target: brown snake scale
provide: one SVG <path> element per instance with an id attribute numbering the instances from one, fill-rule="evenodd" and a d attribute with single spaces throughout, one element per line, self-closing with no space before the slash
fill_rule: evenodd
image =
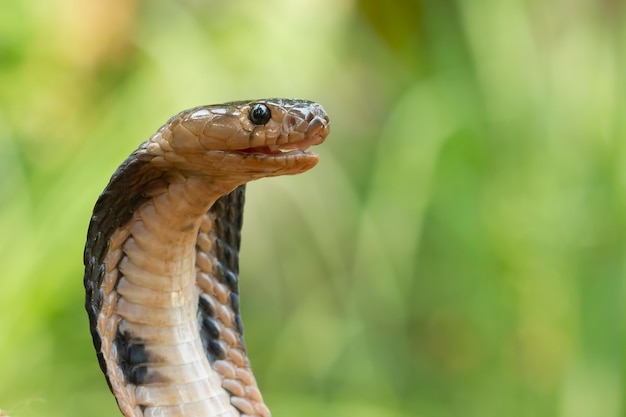
<path id="1" fill-rule="evenodd" d="M 100 364 L 121 411 L 126 417 L 245 416 L 269 417 L 271 413 L 264 402 L 251 369 L 243 339 L 243 327 L 239 311 L 239 250 L 246 182 L 269 176 L 298 174 L 316 166 L 319 157 L 306 149 L 325 140 L 329 129 L 328 117 L 320 105 L 309 101 L 286 99 L 268 99 L 199 107 L 179 113 L 134 152 L 116 171 L 95 205 L 88 232 L 84 255 L 86 303 L 94 343 Z"/>

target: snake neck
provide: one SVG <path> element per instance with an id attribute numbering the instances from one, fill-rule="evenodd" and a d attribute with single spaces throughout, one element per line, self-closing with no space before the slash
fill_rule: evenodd
<path id="1" fill-rule="evenodd" d="M 185 177 L 182 173 L 169 173 L 145 185 L 141 194 L 144 199 L 133 212 L 129 221 L 115 230 L 110 237 L 103 264 L 106 272 L 102 281 L 102 305 L 96 320 L 95 332 L 101 341 L 101 357 L 110 386 L 124 415 L 128 417 L 167 416 L 248 416 L 269 417 L 270 413 L 263 401 L 250 367 L 243 341 L 243 330 L 239 313 L 238 260 L 244 189 L 235 183 L 225 184 L 203 177 Z"/>

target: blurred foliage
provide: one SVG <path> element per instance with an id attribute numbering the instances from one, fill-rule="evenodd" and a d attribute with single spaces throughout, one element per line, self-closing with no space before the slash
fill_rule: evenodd
<path id="1" fill-rule="evenodd" d="M 242 305 L 249 353 L 267 403 L 276 416 L 434 417 L 511 416 L 613 417 L 626 415 L 626 270 L 626 113 L 625 10 L 617 0 L 561 0 L 265 1 L 13 1 L 3 1 L 0 23 L 0 403 L 13 417 L 119 415 L 96 362 L 83 309 L 82 249 L 91 208 L 117 164 L 173 114 L 195 105 L 266 96 L 306 97 L 323 103 L 332 118 L 332 134 L 320 150 L 320 166 L 304 176 L 259 181 L 249 187 L 242 255 Z"/>

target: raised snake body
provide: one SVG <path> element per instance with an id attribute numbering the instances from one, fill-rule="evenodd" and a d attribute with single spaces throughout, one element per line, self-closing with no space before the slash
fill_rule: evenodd
<path id="1" fill-rule="evenodd" d="M 238 278 L 238 258 L 245 183 L 264 177 L 302 173 L 316 165 L 318 156 L 305 150 L 323 141 L 328 133 L 328 118 L 320 104 L 302 100 L 269 99 L 193 108 L 173 117 L 119 167 L 95 205 L 84 252 L 86 301 L 92 335 L 100 364 L 121 411 L 126 417 L 241 416 L 270 417 L 270 412 L 263 401 L 246 355 L 239 309 Z"/>

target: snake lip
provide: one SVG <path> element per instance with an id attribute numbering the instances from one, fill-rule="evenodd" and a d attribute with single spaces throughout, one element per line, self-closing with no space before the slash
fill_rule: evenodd
<path id="1" fill-rule="evenodd" d="M 325 139 L 328 134 L 328 123 L 317 116 L 309 125 L 305 132 L 306 138 L 302 140 L 295 142 L 286 143 L 278 145 L 269 145 L 247 148 L 236 151 L 238 152 L 249 154 L 262 154 L 274 156 L 301 154 L 315 155 L 315 153 L 308 151 L 310 147 L 321 144 Z"/>

